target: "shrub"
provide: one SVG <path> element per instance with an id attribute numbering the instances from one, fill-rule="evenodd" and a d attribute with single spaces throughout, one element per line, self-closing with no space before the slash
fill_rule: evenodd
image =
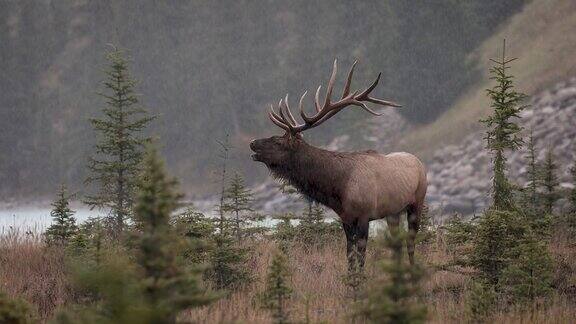
<path id="1" fill-rule="evenodd" d="M 32 315 L 30 306 L 25 302 L 19 299 L 14 299 L 10 298 L 4 293 L 0 291 L 0 323 L 13 324 L 24 324 L 33 323 L 32 319 Z"/>
<path id="2" fill-rule="evenodd" d="M 263 307 L 271 311 L 274 322 L 278 324 L 289 323 L 289 313 L 287 303 L 291 297 L 292 290 L 289 284 L 290 272 L 286 255 L 280 251 L 277 251 L 273 257 L 269 269 L 266 281 L 266 286 L 260 297 Z"/>
<path id="3" fill-rule="evenodd" d="M 383 282 L 371 285 L 372 288 L 368 290 L 368 298 L 360 307 L 357 314 L 364 316 L 370 323 L 423 323 L 426 318 L 426 306 L 417 300 L 420 290 L 420 282 L 424 274 L 423 270 L 418 264 L 410 265 L 406 261 L 404 255 L 402 246 L 406 235 L 399 230 L 392 230 L 385 240 L 385 247 L 390 250 L 392 254 L 391 260 L 386 262 L 381 263 L 380 269 L 386 276 L 385 281 Z"/>
<path id="4" fill-rule="evenodd" d="M 51 215 L 53 222 L 47 229 L 45 232 L 46 241 L 48 245 L 58 245 L 62 246 L 67 245 L 71 238 L 73 237 L 77 230 L 76 221 L 73 216 L 75 212 L 69 207 L 69 200 L 70 196 L 67 194 L 66 187 L 62 185 L 58 193 L 58 197 L 52 204 L 52 208 Z"/>

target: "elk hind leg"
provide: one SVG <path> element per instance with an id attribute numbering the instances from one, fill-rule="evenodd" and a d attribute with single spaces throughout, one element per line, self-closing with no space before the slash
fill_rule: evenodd
<path id="1" fill-rule="evenodd" d="M 420 221 L 422 210 L 419 206 L 414 205 L 410 205 L 407 209 L 408 236 L 407 239 L 407 248 L 410 264 L 412 265 L 414 264 L 415 242 L 418 230 L 420 225 Z"/>

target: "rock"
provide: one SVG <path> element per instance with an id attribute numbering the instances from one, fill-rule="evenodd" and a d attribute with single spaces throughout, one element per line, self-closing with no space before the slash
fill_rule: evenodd
<path id="1" fill-rule="evenodd" d="M 437 151 L 435 155 L 427 164 L 429 185 L 434 188 L 434 195 L 427 197 L 428 203 L 433 206 L 443 206 L 444 212 L 457 212 L 476 213 L 481 211 L 489 205 L 489 192 L 492 178 L 490 156 L 484 148 L 484 132 L 480 131 L 469 135 L 458 145 L 447 146 Z M 527 136 L 528 130 L 533 130 L 538 158 L 541 162 L 545 158 L 547 149 L 553 149 L 557 158 L 558 172 L 563 187 L 572 187 L 570 173 L 566 172 L 575 162 L 576 144 L 576 77 L 566 82 L 559 83 L 553 87 L 554 91 L 545 91 L 535 96 L 530 100 L 528 108 L 522 112 L 520 122 L 526 131 L 523 135 Z M 518 151 L 511 153 L 507 157 L 510 163 L 509 176 L 516 184 L 525 184 L 527 168 L 525 164 L 526 146 Z"/>

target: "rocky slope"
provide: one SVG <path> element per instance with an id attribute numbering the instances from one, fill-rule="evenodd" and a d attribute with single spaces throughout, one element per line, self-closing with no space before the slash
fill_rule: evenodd
<path id="1" fill-rule="evenodd" d="M 457 211 L 463 213 L 472 213 L 480 211 L 489 203 L 489 190 L 492 173 L 490 167 L 490 156 L 484 148 L 483 132 L 476 132 L 469 135 L 458 145 L 448 146 L 436 152 L 433 159 L 427 163 L 429 185 L 427 198 L 430 205 L 435 206 L 441 206 L 447 211 Z M 571 188 L 569 168 L 574 164 L 576 141 L 576 78 L 572 78 L 534 96 L 529 102 L 530 106 L 521 113 L 521 122 L 526 136 L 532 129 L 539 161 L 543 161 L 547 150 L 552 149 L 557 158 L 558 172 L 562 187 Z M 526 171 L 526 147 L 508 155 L 510 166 L 509 175 L 512 180 L 521 185 L 525 183 Z"/>
<path id="2" fill-rule="evenodd" d="M 489 192 L 491 177 L 489 153 L 484 149 L 483 130 L 468 135 L 457 145 L 451 145 L 438 150 L 430 161 L 426 161 L 429 183 L 427 201 L 431 207 L 441 209 L 444 214 L 455 212 L 471 214 L 481 211 L 489 202 Z M 532 129 L 539 160 L 543 162 L 547 149 L 552 149 L 557 157 L 558 173 L 563 188 L 571 188 L 569 168 L 575 160 L 576 136 L 576 78 L 572 78 L 532 97 L 528 108 L 522 112 L 521 119 L 525 136 Z M 389 111 L 386 116 L 377 118 L 371 121 L 364 139 L 382 152 L 389 152 L 400 135 L 405 133 L 411 129 L 394 111 Z M 289 210 L 299 210 L 305 206 L 299 197 L 282 194 L 275 182 L 269 180 L 254 188 L 258 208 L 267 213 L 274 213 Z M 510 170 L 510 178 L 518 184 L 524 184 L 526 172 L 525 161 L 526 149 L 509 154 Z M 345 135 L 334 140 L 327 148 L 334 150 L 349 150 L 354 145 L 350 143 L 350 138 Z"/>

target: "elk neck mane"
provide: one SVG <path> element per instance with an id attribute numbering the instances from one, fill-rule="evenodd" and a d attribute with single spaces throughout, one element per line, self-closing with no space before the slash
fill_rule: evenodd
<path id="1" fill-rule="evenodd" d="M 271 173 L 277 178 L 286 182 L 293 186 L 300 192 L 315 201 L 331 208 L 337 213 L 341 208 L 342 194 L 348 181 L 351 169 L 358 163 L 356 157 L 358 153 L 335 152 L 322 149 L 309 145 L 304 142 L 299 142 L 287 161 L 280 165 L 276 165 L 270 168 Z"/>

